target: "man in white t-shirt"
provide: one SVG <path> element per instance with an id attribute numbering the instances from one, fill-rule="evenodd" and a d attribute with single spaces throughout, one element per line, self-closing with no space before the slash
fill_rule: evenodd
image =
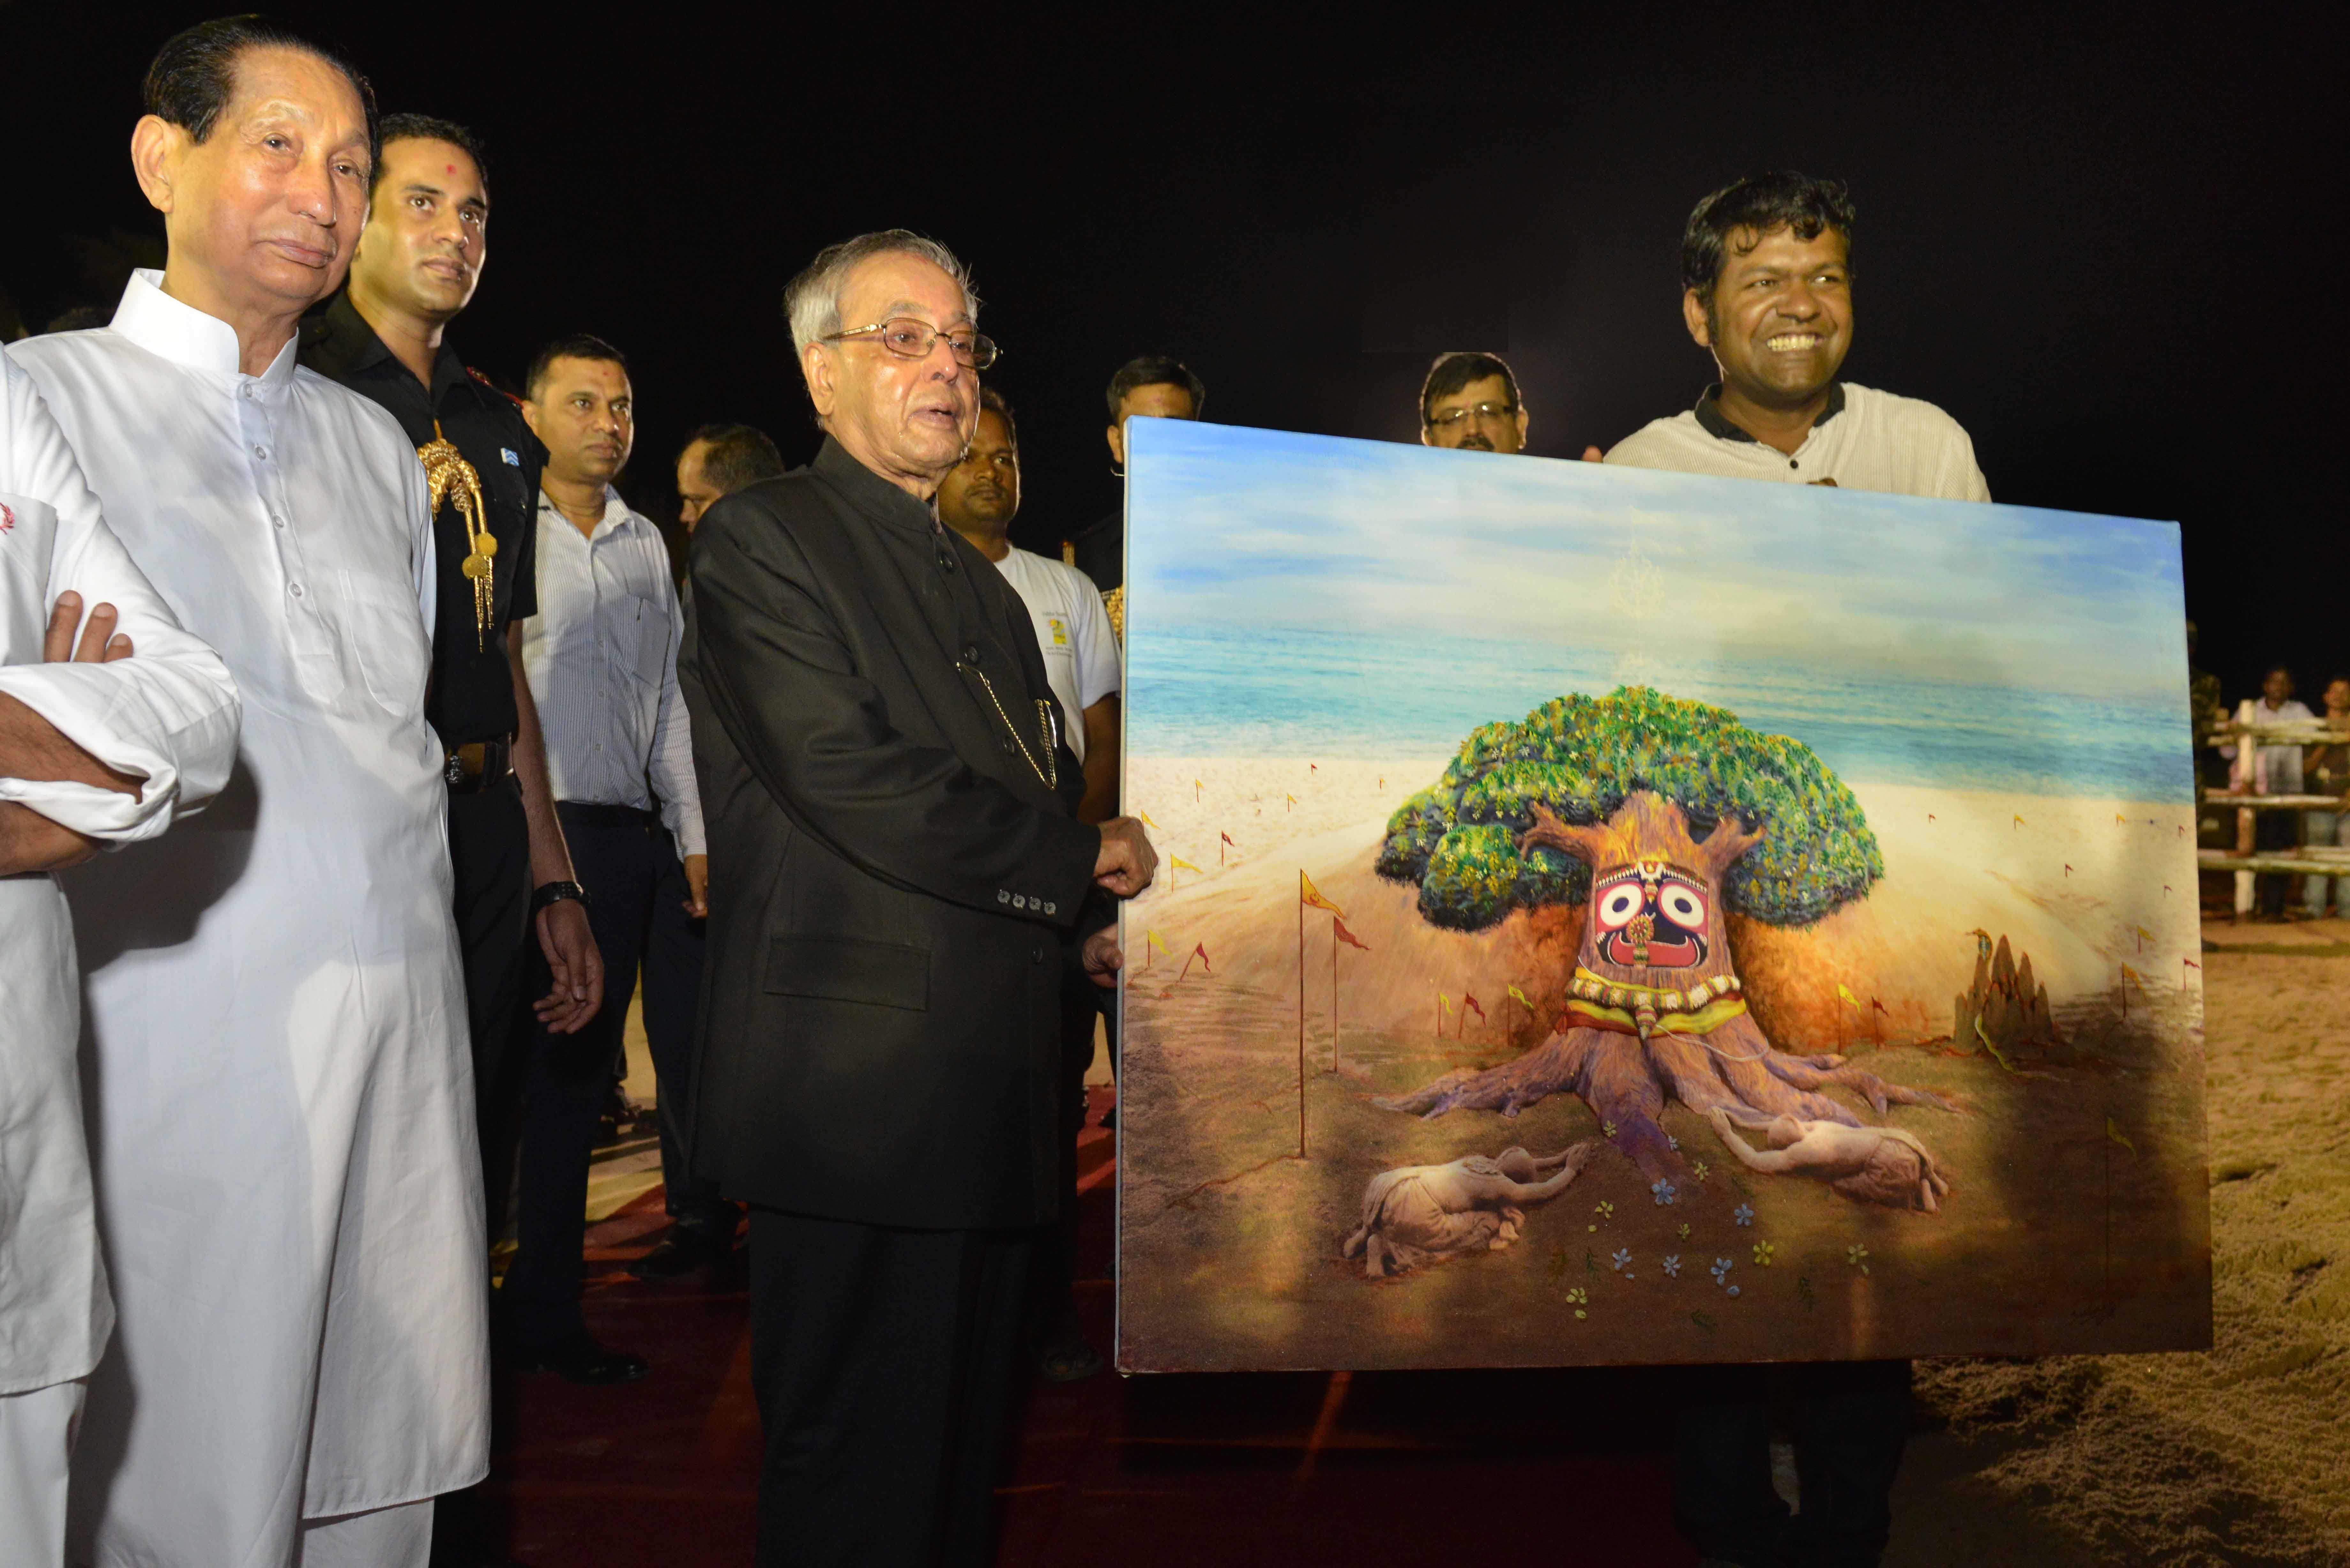
<path id="1" fill-rule="evenodd" d="M 990 387 L 983 389 L 978 426 L 962 462 L 945 476 L 937 494 L 938 516 L 992 560 L 1031 612 L 1050 685 L 1067 719 L 1069 748 L 1082 763 L 1087 787 L 1076 816 L 1085 823 L 1097 823 L 1118 815 L 1120 657 L 1100 596 L 1088 578 L 1076 568 L 1011 545 L 1007 531 L 1021 502 L 1015 422 L 1006 401 Z"/>
<path id="2" fill-rule="evenodd" d="M 1691 337 L 1712 357 L 1720 378 L 1688 412 L 1653 421 L 1605 454 L 1607 463 L 1970 501 L 1991 500 L 1966 431 L 1937 406 L 1838 380 L 1853 332 L 1850 249 L 1855 213 L 1844 183 L 1777 171 L 1744 180 L 1704 198 L 1690 214 L 1682 241 L 1683 319 Z M 1702 1390 L 1680 1409 L 1674 1510 L 1677 1523 L 1708 1562 L 1757 1568 L 1787 1561 L 1875 1563 L 1890 1531 L 1889 1495 L 1908 1431 L 1910 1370 L 1906 1361 L 1804 1365 L 1793 1367 L 1798 1471 L 1805 1480 L 1801 1512 L 1793 1519 L 1771 1484 L 1770 1411 L 1756 1367 L 1701 1368 Z"/>
<path id="3" fill-rule="evenodd" d="M 1100 590 L 1077 568 L 1010 545 L 1006 533 L 1021 502 L 1015 421 L 1006 401 L 992 388 L 983 388 L 976 429 L 962 463 L 944 477 L 937 493 L 938 516 L 990 559 L 1030 610 L 1049 683 L 1067 719 L 1069 748 L 1082 764 L 1087 788 L 1076 815 L 1082 822 L 1098 823 L 1118 815 L 1122 672 L 1119 650 Z M 1116 992 L 1080 981 L 1068 984 L 1063 999 L 1063 1101 L 1067 1116 L 1061 1143 L 1061 1221 L 1035 1251 L 1036 1360 L 1043 1376 L 1056 1382 L 1097 1376 L 1107 1364 L 1077 1325 L 1071 1289 L 1076 1199 L 1076 1138 L 1086 1113 L 1084 1079 L 1094 1057 L 1097 1018 L 1107 1018 L 1113 1064 L 1118 1039 Z"/>

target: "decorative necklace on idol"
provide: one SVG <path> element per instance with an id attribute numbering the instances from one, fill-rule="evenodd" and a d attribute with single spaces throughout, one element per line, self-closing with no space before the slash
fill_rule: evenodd
<path id="1" fill-rule="evenodd" d="M 498 544 L 487 526 L 484 495 L 477 471 L 443 435 L 437 419 L 434 422 L 435 440 L 417 450 L 429 483 L 429 515 L 436 515 L 444 502 L 453 498 L 459 515 L 468 527 L 469 553 L 462 564 L 463 575 L 473 583 L 477 636 L 477 651 L 484 650 L 494 618 L 494 560 Z"/>

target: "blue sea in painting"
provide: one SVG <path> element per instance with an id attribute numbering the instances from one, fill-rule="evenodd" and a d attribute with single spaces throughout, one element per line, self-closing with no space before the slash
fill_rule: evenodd
<path id="1" fill-rule="evenodd" d="M 1128 429 L 1127 745 L 1135 755 L 1423 757 L 1450 753 L 1477 724 L 1514 720 L 1555 697 L 1639 685 L 1730 709 L 1750 728 L 1802 741 L 1846 780 L 2174 804 L 2192 799 L 2178 529 L 2171 524 L 1149 420 Z"/>
<path id="2" fill-rule="evenodd" d="M 2192 800 L 2185 700 L 2121 701 L 2058 692 L 1832 675 L 1761 662 L 1690 671 L 1659 664 L 1619 670 L 1617 655 L 1455 637 L 1191 628 L 1138 639 L 1128 662 L 1129 748 L 1139 756 L 1261 755 L 1389 758 L 1448 755 L 1477 724 L 1518 718 L 1557 695 L 1612 691 L 1625 674 L 1638 683 L 1730 709 L 1750 728 L 1802 740 L 1845 780 L 2171 803 Z"/>

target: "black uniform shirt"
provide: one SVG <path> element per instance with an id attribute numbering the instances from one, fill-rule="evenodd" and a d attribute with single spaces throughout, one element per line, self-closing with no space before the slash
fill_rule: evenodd
<path id="1" fill-rule="evenodd" d="M 445 341 L 439 353 L 429 389 L 390 351 L 351 303 L 347 290 L 301 325 L 300 363 L 375 401 L 397 418 L 413 446 L 434 440 L 434 423 L 481 476 L 487 527 L 495 539 L 491 626 L 478 636 L 473 584 L 461 568 L 473 545 L 453 498 L 443 503 L 434 519 L 439 587 L 432 680 L 425 715 L 447 747 L 510 735 L 519 722 L 504 635 L 509 623 L 536 614 L 536 502 L 546 452 L 512 398 L 472 376 Z"/>

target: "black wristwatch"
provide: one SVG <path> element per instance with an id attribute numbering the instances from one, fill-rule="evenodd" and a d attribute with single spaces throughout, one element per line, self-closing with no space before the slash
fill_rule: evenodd
<path id="1" fill-rule="evenodd" d="M 563 901 L 578 901 L 585 909 L 590 902 L 588 892 L 582 885 L 573 880 L 557 880 L 540 885 L 533 893 L 529 910 L 533 917 L 552 905 Z"/>

